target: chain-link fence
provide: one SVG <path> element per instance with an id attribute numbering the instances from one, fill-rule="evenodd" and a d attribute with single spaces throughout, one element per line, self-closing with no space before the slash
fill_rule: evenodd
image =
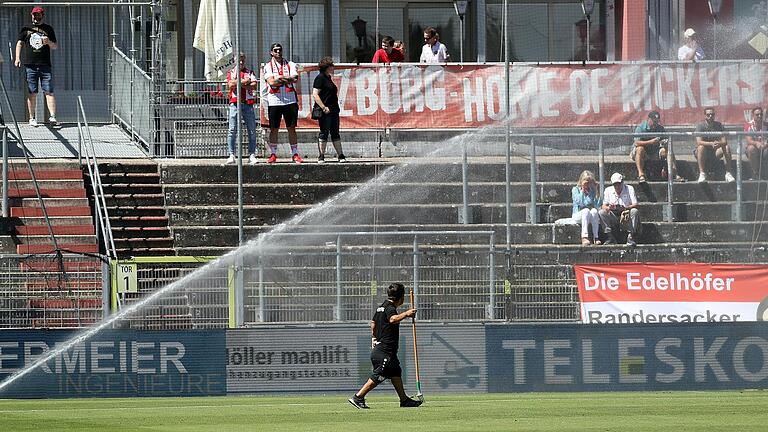
<path id="1" fill-rule="evenodd" d="M 90 326 L 102 320 L 106 298 L 104 296 L 103 263 L 98 258 L 72 255 L 33 255 L 29 256 L 8 256 L 0 257 L 0 328 L 76 328 Z"/>

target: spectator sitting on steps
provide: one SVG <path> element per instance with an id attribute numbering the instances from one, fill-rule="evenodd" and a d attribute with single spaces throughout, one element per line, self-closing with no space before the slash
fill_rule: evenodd
<path id="1" fill-rule="evenodd" d="M 731 152 L 725 136 L 708 135 L 706 136 L 696 136 L 696 147 L 694 151 L 698 163 L 699 173 L 698 182 L 707 182 L 707 170 L 716 159 L 722 160 L 725 170 L 725 176 L 724 178 L 727 183 L 736 181 L 730 170 L 731 160 Z M 715 120 L 715 112 L 713 108 L 705 108 L 704 112 L 705 116 L 705 122 L 698 124 L 696 128 L 696 132 L 723 132 L 724 128 L 722 124 Z"/>
<path id="2" fill-rule="evenodd" d="M 581 244 L 585 246 L 592 244 L 589 238 L 589 232 L 591 227 L 593 243 L 600 246 L 599 231 L 600 219 L 598 215 L 599 197 L 599 190 L 592 171 L 585 170 L 581 174 L 576 185 L 572 189 L 572 200 L 573 204 L 572 221 L 581 226 Z"/>
<path id="3" fill-rule="evenodd" d="M 611 177 L 612 187 L 606 188 L 604 192 L 602 207 L 598 214 L 605 229 L 606 239 L 605 244 L 612 244 L 617 243 L 616 232 L 622 229 L 628 231 L 627 242 L 627 246 L 635 246 L 637 236 L 641 227 L 637 199 L 633 187 L 624 183 L 622 174 L 618 173 L 614 173 Z"/>
<path id="4" fill-rule="evenodd" d="M 638 183 L 644 183 L 648 180 L 645 170 L 646 161 L 650 159 L 665 161 L 667 157 L 669 138 L 662 134 L 666 131 L 660 122 L 660 114 L 656 111 L 651 111 L 648 115 L 646 120 L 639 124 L 635 130 L 635 136 L 630 156 L 632 160 L 636 163 L 638 174 Z M 685 179 L 677 174 L 676 162 L 673 154 L 671 158 L 672 174 L 675 180 L 682 183 Z"/>
<path id="5" fill-rule="evenodd" d="M 752 172 L 752 179 L 760 179 L 764 176 L 763 163 L 768 160 L 768 146 L 765 135 L 757 136 L 746 135 L 746 152 Z M 768 124 L 764 121 L 763 108 L 757 107 L 752 110 L 752 119 L 744 125 L 744 132 L 763 132 L 768 131 Z"/>

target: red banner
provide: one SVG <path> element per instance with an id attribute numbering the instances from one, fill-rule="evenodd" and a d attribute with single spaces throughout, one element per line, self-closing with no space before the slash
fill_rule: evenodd
<path id="1" fill-rule="evenodd" d="M 639 124 L 650 110 L 660 111 L 663 125 L 692 126 L 703 121 L 703 107 L 714 107 L 719 121 L 725 124 L 741 125 L 747 120 L 751 108 L 766 105 L 766 70 L 768 63 L 750 62 L 727 63 L 671 63 L 583 65 L 511 65 L 510 70 L 510 116 L 513 127 L 631 126 Z M 337 66 L 333 78 L 339 89 L 342 128 L 350 129 L 413 128 L 419 129 L 472 128 L 497 124 L 505 118 L 504 66 L 499 64 L 477 65 L 438 65 L 398 64 L 386 65 Z M 300 128 L 316 128 L 318 124 L 310 119 L 312 82 L 317 74 L 316 66 L 307 66 L 302 70 L 300 84 Z M 262 120 L 266 125 L 266 109 L 262 109 Z"/>
<path id="2" fill-rule="evenodd" d="M 767 320 L 768 314 L 768 265 L 664 263 L 614 263 L 598 265 L 578 265 L 574 266 L 581 304 L 582 323 L 685 322 L 718 322 Z"/>

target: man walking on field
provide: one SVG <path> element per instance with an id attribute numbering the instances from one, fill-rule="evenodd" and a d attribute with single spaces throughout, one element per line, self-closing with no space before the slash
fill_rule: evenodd
<path id="1" fill-rule="evenodd" d="M 352 405 L 359 409 L 368 409 L 365 399 L 366 394 L 388 378 L 389 378 L 399 397 L 401 407 L 417 407 L 421 405 L 421 401 L 409 398 L 405 393 L 401 376 L 402 372 L 397 355 L 399 338 L 399 323 L 404 319 L 415 316 L 417 310 L 413 308 L 398 314 L 396 309 L 404 303 L 405 287 L 400 283 L 393 283 L 387 288 L 388 299 L 378 307 L 370 324 L 372 332 L 372 346 L 371 359 L 373 366 L 373 371 L 370 377 L 360 390 L 348 400 Z"/>

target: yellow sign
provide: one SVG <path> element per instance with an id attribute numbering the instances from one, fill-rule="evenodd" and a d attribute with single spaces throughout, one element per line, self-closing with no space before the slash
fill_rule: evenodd
<path id="1" fill-rule="evenodd" d="M 126 264 L 118 263 L 116 266 L 115 274 L 117 290 L 118 293 L 134 293 L 138 292 L 137 273 L 137 266 L 135 263 L 131 264 Z"/>

